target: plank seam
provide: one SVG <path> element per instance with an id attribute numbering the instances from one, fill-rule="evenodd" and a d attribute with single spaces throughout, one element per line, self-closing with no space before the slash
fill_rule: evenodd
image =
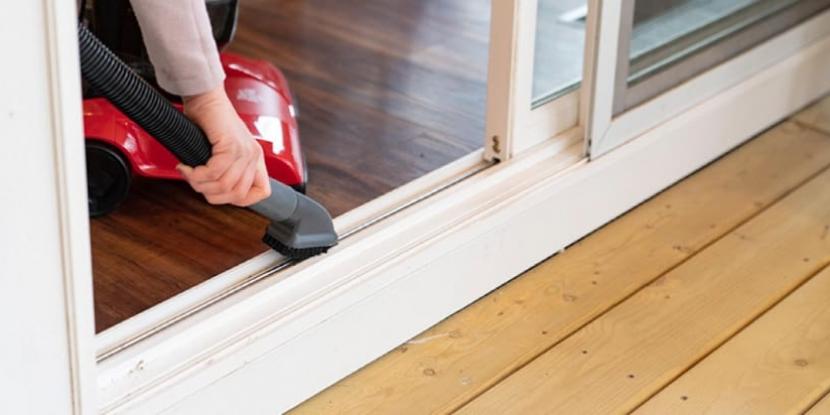
<path id="1" fill-rule="evenodd" d="M 665 383 L 663 386 L 657 389 L 633 408 L 626 413 L 630 414 L 633 413 L 688 372 L 741 333 L 747 328 L 755 323 L 762 318 L 810 281 L 817 275 L 826 270 L 830 269 L 830 261 L 825 261 L 822 265 L 813 270 L 811 273 L 783 295 L 750 319 L 733 333 L 717 344 L 707 352 L 695 359 L 684 369 Z"/>
<path id="2" fill-rule="evenodd" d="M 822 394 L 813 402 L 804 409 L 800 414 L 805 415 L 809 415 L 812 410 L 821 402 L 825 399 L 830 399 L 830 389 L 828 389 Z"/>
<path id="3" fill-rule="evenodd" d="M 515 374 L 526 366 L 565 341 L 637 294 L 667 274 L 682 266 L 697 255 L 765 212 L 771 207 L 777 204 L 805 185 L 830 169 L 830 164 L 827 164 L 768 203 L 762 208 L 748 216 L 702 246 L 693 253 L 682 259 L 653 278 L 648 280 L 635 290 L 609 305 L 606 309 L 584 323 L 578 326 L 545 349 L 520 365 L 500 376 L 494 378 L 493 382 L 489 382 L 481 391 L 451 408 L 447 413 L 454 414 L 465 406 L 487 393 L 494 387 Z M 829 267 L 830 261 L 821 267 L 775 303 L 772 308 L 785 298 L 794 290 L 800 287 L 823 269 Z M 627 213 L 658 197 L 673 187 L 672 186 L 626 212 Z M 673 382 L 690 368 L 689 366 L 684 372 L 672 379 L 654 394 L 661 392 L 665 387 Z M 698 170 L 705 168 L 731 154 L 733 150 Z M 631 410 L 633 411 L 652 398 L 654 393 Z M 594 233 L 593 232 L 574 243 L 578 243 Z M 503 284 L 506 285 L 516 280 L 515 279 Z M 601 231 L 605 227 L 595 230 L 595 232 Z M 693 362 L 692 366 L 696 365 L 699 360 Z M 743 330 L 744 326 L 735 333 Z M 760 315 L 766 313 L 765 309 Z M 712 350 L 719 348 L 721 344 Z M 733 334 L 726 341 L 735 335 Z M 756 317 L 750 323 L 755 321 Z"/>
<path id="4" fill-rule="evenodd" d="M 792 118 L 791 121 L 803 128 L 814 132 L 822 135 L 826 137 L 830 138 L 830 130 L 826 130 L 822 128 L 809 123 L 807 123 L 796 118 Z"/>

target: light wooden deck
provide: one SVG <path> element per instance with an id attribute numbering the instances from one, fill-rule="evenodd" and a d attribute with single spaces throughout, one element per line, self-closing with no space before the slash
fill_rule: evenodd
<path id="1" fill-rule="evenodd" d="M 296 414 L 384 414 L 459 413 L 464 414 L 607 413 L 665 414 L 690 413 L 745 414 L 830 413 L 830 168 L 830 97 L 772 129 L 632 211 L 295 409 Z"/>

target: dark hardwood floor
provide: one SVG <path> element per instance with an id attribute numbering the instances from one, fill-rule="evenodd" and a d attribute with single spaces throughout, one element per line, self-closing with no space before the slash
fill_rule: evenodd
<path id="1" fill-rule="evenodd" d="M 238 31 L 230 50 L 252 57 L 269 60 L 284 70 L 300 103 L 300 132 L 310 172 L 309 194 L 327 206 L 336 216 L 479 148 L 483 137 L 489 15 L 489 0 L 288 0 L 284 1 L 246 0 L 241 3 Z M 103 330 L 181 292 L 267 249 L 258 241 L 267 222 L 244 209 L 208 206 L 183 183 L 137 180 L 127 201 L 116 214 L 91 221 L 97 330 Z"/>

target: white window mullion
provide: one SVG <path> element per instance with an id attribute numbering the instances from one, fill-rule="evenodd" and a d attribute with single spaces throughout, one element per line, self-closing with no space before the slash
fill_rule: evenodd
<path id="1" fill-rule="evenodd" d="M 487 108 L 486 119 L 485 156 L 487 160 L 506 160 L 569 129 L 577 126 L 579 110 L 579 92 L 573 91 L 537 107 L 533 106 L 534 61 L 535 63 L 537 25 L 547 23 L 538 21 L 539 0 L 505 0 L 492 2 Z"/>
<path id="2" fill-rule="evenodd" d="M 619 54 L 623 41 L 622 31 L 625 30 L 622 23 L 625 16 L 633 12 L 633 1 L 623 0 L 589 0 L 587 23 L 586 60 L 582 93 L 583 110 L 582 116 L 589 148 L 589 154 L 593 157 L 603 153 L 603 140 L 610 127 L 614 111 L 614 103 L 616 87 L 623 72 L 620 67 L 620 61 L 625 60 L 627 65 L 627 55 L 623 58 Z"/>

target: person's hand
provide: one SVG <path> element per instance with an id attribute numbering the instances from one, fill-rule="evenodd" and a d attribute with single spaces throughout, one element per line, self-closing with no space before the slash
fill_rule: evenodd
<path id="1" fill-rule="evenodd" d="M 193 121 L 203 129 L 212 145 L 212 156 L 206 165 L 195 168 L 181 164 L 177 168 L 194 190 L 203 194 L 210 204 L 231 204 L 239 206 L 249 206 L 270 196 L 270 186 L 262 150 L 234 109 L 225 92 L 224 87 L 221 86 L 204 94 L 184 98 L 184 113 Z"/>

